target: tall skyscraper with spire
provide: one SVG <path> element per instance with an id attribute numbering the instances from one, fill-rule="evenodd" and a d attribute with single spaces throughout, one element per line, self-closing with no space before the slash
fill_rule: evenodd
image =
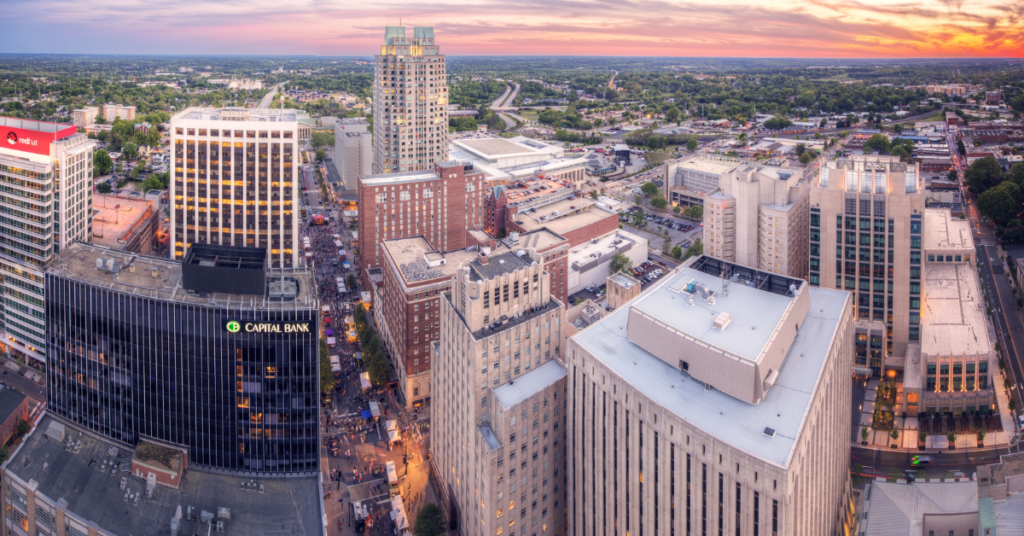
<path id="1" fill-rule="evenodd" d="M 406 36 L 406 27 L 389 25 L 386 29 L 385 42 L 375 60 L 375 75 L 373 99 L 374 155 L 372 173 L 379 174 L 433 169 L 435 163 L 448 160 L 448 88 L 446 78 L 446 59 L 435 43 L 433 27 L 415 27 L 411 38 Z"/>

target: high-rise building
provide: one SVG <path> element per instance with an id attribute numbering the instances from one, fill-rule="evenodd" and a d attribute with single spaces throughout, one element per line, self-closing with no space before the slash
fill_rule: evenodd
<path id="1" fill-rule="evenodd" d="M 565 534 L 566 485 L 566 425 L 566 372 L 560 362 L 564 305 L 551 297 L 549 279 L 538 254 L 532 249 L 481 256 L 458 269 L 451 291 L 440 296 L 441 334 L 435 345 L 431 392 L 444 393 L 431 401 L 431 458 L 441 504 L 459 533 L 468 536 L 539 534 L 556 536 Z"/>
<path id="2" fill-rule="evenodd" d="M 344 191 L 356 191 L 360 176 L 371 174 L 373 154 L 371 135 L 368 130 L 368 124 L 365 118 L 346 118 L 335 122 L 335 148 L 334 161 L 342 181 Z"/>
<path id="3" fill-rule="evenodd" d="M 805 281 L 701 256 L 666 276 L 653 287 L 567 340 L 565 353 L 569 398 L 567 407 L 569 523 L 581 534 L 647 534 L 838 535 L 848 523 L 850 434 L 852 308 L 850 293 L 810 287 Z"/>
<path id="4" fill-rule="evenodd" d="M 380 249 L 383 241 L 423 235 L 437 251 L 450 251 L 467 247 L 467 231 L 484 228 L 484 174 L 472 165 L 456 162 L 437 162 L 426 170 L 363 177 L 359 180 L 358 203 L 360 214 L 358 225 L 360 276 L 365 278 L 367 269 L 380 266 L 383 261 Z"/>
<path id="5" fill-rule="evenodd" d="M 100 111 L 101 110 L 97 107 L 88 106 L 81 109 L 75 109 L 72 113 L 74 125 L 79 128 L 90 128 L 94 123 Z"/>
<path id="6" fill-rule="evenodd" d="M 902 369 L 908 343 L 920 341 L 921 312 L 920 307 L 923 272 L 922 248 L 925 200 L 918 165 L 905 163 L 892 156 L 857 155 L 827 162 L 821 170 L 819 183 L 810 188 L 810 222 L 809 281 L 812 286 L 847 290 L 855 293 L 856 343 L 854 370 L 859 375 L 880 375 L 890 366 Z M 886 362 L 888 356 L 894 356 L 890 363 Z"/>
<path id="7" fill-rule="evenodd" d="M 15 351 L 39 361 L 45 361 L 44 266 L 57 254 L 75 241 L 90 239 L 92 234 L 93 152 L 96 143 L 79 133 L 75 126 L 4 117 L 0 118 L 0 181 L 4 186 L 0 194 L 5 217 L 0 219 L 0 267 L 3 282 L 0 306 L 0 325 L 5 331 L 4 342 Z"/>
<path id="8" fill-rule="evenodd" d="M 273 266 L 295 266 L 299 261 L 299 248 L 294 244 L 298 233 L 298 170 L 294 163 L 298 150 L 298 123 L 293 110 L 229 108 L 189 108 L 171 117 L 170 246 L 172 258 L 181 259 L 191 244 L 214 244 L 268 249 Z"/>
<path id="9" fill-rule="evenodd" d="M 319 468 L 319 431 L 318 301 L 313 274 L 300 268 L 269 269 L 265 249 L 193 245 L 182 262 L 78 243 L 64 251 L 46 272 L 47 396 L 47 411 L 90 431 L 132 447 L 147 438 L 185 451 L 189 466 L 256 475 L 315 475 Z"/>
<path id="10" fill-rule="evenodd" d="M 673 204 L 692 205 L 702 205 L 704 197 L 719 188 L 721 176 L 741 167 L 742 159 L 714 154 L 698 155 L 688 159 L 668 163 L 666 167 L 666 186 L 668 193 L 667 199 Z"/>
<path id="11" fill-rule="evenodd" d="M 373 97 L 374 119 L 373 135 L 374 159 L 371 173 L 382 174 L 432 169 L 435 163 L 448 160 L 448 88 L 446 78 L 446 59 L 435 43 L 433 27 L 415 27 L 413 37 L 405 37 L 406 28 L 388 26 L 386 30 L 385 42 L 375 60 L 375 73 Z"/>
<path id="12" fill-rule="evenodd" d="M 718 188 L 703 197 L 704 217 L 704 246 L 706 255 L 773 273 L 803 278 L 807 275 L 808 253 L 809 187 L 802 170 L 744 163 L 720 175 Z"/>
<path id="13" fill-rule="evenodd" d="M 108 124 L 113 123 L 116 119 L 129 120 L 134 120 L 136 115 L 136 106 L 129 106 L 114 104 L 104 104 L 102 107 L 102 115 L 104 119 Z"/>

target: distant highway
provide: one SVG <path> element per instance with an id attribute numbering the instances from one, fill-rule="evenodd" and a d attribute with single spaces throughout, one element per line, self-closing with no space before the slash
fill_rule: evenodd
<path id="1" fill-rule="evenodd" d="M 491 107 L 492 109 L 496 109 L 500 107 L 506 99 L 511 92 L 512 89 L 510 85 L 506 84 L 506 90 L 499 98 L 492 102 Z"/>
<path id="2" fill-rule="evenodd" d="M 287 81 L 278 84 L 269 89 L 267 94 L 262 98 L 257 108 L 261 108 L 265 109 L 269 107 L 274 97 L 278 91 L 283 85 L 287 83 Z"/>
<path id="3" fill-rule="evenodd" d="M 515 87 L 511 92 L 510 96 L 508 91 L 491 106 L 492 110 L 497 112 L 502 111 L 513 110 L 514 108 L 511 104 L 515 99 L 521 86 L 519 83 L 515 83 Z"/>

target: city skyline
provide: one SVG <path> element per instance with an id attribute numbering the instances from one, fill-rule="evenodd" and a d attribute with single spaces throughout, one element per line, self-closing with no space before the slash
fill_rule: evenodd
<path id="1" fill-rule="evenodd" d="M 372 55 L 379 45 L 381 27 L 388 25 L 433 26 L 444 38 L 447 55 L 571 55 L 594 56 L 876 58 L 975 57 L 1024 57 L 1024 31 L 1018 27 L 1024 13 L 1020 4 L 941 0 L 875 6 L 859 2 L 836 3 L 825 0 L 788 0 L 761 7 L 747 0 L 731 0 L 708 7 L 697 3 L 644 0 L 628 4 L 566 0 L 556 2 L 503 4 L 485 0 L 460 0 L 421 8 L 387 3 L 335 2 L 286 6 L 261 0 L 244 4 L 196 2 L 187 7 L 146 3 L 136 0 L 66 4 L 55 0 L 29 2 L 17 0 L 9 4 L 0 19 L 9 30 L 5 51 L 12 53 L 177 54 L 228 55 Z"/>

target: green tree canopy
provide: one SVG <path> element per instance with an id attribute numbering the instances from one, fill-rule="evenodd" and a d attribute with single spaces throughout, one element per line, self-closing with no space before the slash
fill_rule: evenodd
<path id="1" fill-rule="evenodd" d="M 322 338 L 319 341 L 319 357 L 320 379 L 320 386 L 322 394 L 329 394 L 334 386 L 334 377 L 331 367 L 328 344 L 326 340 Z"/>
<path id="2" fill-rule="evenodd" d="M 792 126 L 793 124 L 791 120 L 781 117 L 777 116 L 767 120 L 764 124 L 764 128 L 771 130 L 777 130 L 786 128 Z"/>
<path id="3" fill-rule="evenodd" d="M 983 192 L 978 198 L 978 209 L 984 214 L 1000 225 L 1005 225 L 1018 211 L 1019 207 L 1011 192 L 1008 188 L 1001 188 L 993 188 Z"/>
<path id="4" fill-rule="evenodd" d="M 111 185 L 105 182 L 100 182 L 96 187 L 98 193 L 105 194 L 109 194 L 112 190 Z"/>
<path id="5" fill-rule="evenodd" d="M 650 197 L 656 195 L 659 191 L 658 186 L 653 182 L 647 182 L 641 186 L 641 191 L 646 195 Z"/>
<path id="6" fill-rule="evenodd" d="M 134 160 L 138 158 L 138 153 L 137 151 L 138 147 L 135 143 L 131 142 L 126 142 L 122 147 L 122 154 L 124 158 L 130 161 Z"/>
<path id="7" fill-rule="evenodd" d="M 698 256 L 703 254 L 703 244 L 701 239 L 697 238 L 691 246 L 686 249 L 683 259 L 687 259 L 694 256 Z"/>
<path id="8" fill-rule="evenodd" d="M 418 512 L 413 530 L 414 536 L 443 536 L 447 533 L 441 509 L 436 503 L 427 503 Z"/>
<path id="9" fill-rule="evenodd" d="M 617 253 L 613 255 L 610 265 L 610 273 L 613 274 L 620 272 L 624 272 L 628 273 L 632 268 L 632 261 L 625 254 Z"/>
<path id="10" fill-rule="evenodd" d="M 688 151 L 692 152 L 697 150 L 699 145 L 698 141 L 696 137 L 692 137 L 686 142 L 686 147 Z"/>
<path id="11" fill-rule="evenodd" d="M 979 194 L 998 185 L 1001 179 L 1001 170 L 998 163 L 995 158 L 991 156 L 979 159 L 972 164 L 967 170 L 965 174 L 965 181 L 972 193 Z"/>
<path id="12" fill-rule="evenodd" d="M 108 153 L 105 150 L 101 149 L 94 152 L 94 176 L 101 176 L 110 173 L 114 163 Z"/>
<path id="13" fill-rule="evenodd" d="M 312 148 L 333 147 L 335 142 L 335 137 L 333 132 L 327 131 L 312 131 L 310 141 Z"/>
<path id="14" fill-rule="evenodd" d="M 315 155 L 315 159 L 320 162 L 322 162 L 326 157 L 326 151 L 322 149 L 317 149 Z"/>
<path id="15" fill-rule="evenodd" d="M 667 200 L 663 197 L 661 195 L 657 195 L 651 199 L 650 204 L 656 208 L 660 209 L 664 209 L 667 205 Z"/>

